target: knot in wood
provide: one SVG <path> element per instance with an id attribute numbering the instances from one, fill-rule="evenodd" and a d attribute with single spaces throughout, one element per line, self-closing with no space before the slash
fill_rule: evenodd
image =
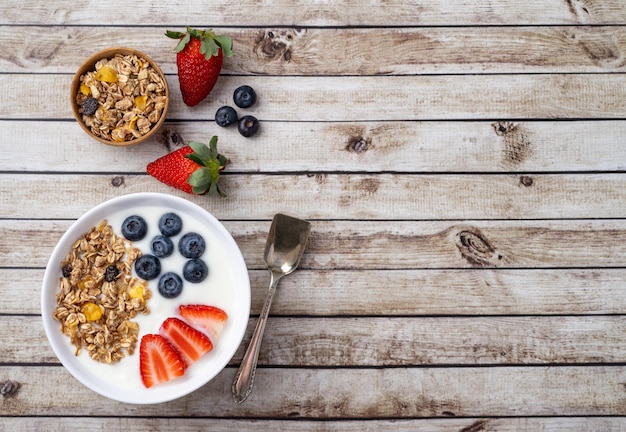
<path id="1" fill-rule="evenodd" d="M 350 138 L 348 143 L 346 146 L 346 150 L 352 152 L 359 154 L 368 150 L 370 143 L 364 137 L 360 136 L 355 136 Z"/>
<path id="2" fill-rule="evenodd" d="M 486 430 L 487 422 L 487 420 L 479 420 L 460 430 L 460 432 L 481 432 Z"/>
<path id="3" fill-rule="evenodd" d="M 19 389 L 19 383 L 9 380 L 5 381 L 0 383 L 0 393 L 3 397 L 7 397 L 12 396 L 16 394 L 18 389 Z"/>
<path id="4" fill-rule="evenodd" d="M 520 184 L 526 187 L 529 187 L 533 185 L 534 183 L 533 177 L 524 175 L 522 176 L 520 176 Z"/>
<path id="5" fill-rule="evenodd" d="M 588 57 L 598 66 L 608 68 L 622 68 L 626 62 L 624 55 L 621 51 L 619 46 L 613 41 L 609 41 L 587 40 L 581 39 L 577 41 Z"/>
<path id="6" fill-rule="evenodd" d="M 506 121 L 501 121 L 491 124 L 497 136 L 502 137 L 503 149 L 503 161 L 505 165 L 516 165 L 528 159 L 533 154 L 533 147 L 527 132 L 522 125 Z"/>
<path id="7" fill-rule="evenodd" d="M 282 60 L 288 63 L 291 59 L 292 53 L 292 42 L 294 39 L 294 33 L 290 30 L 265 30 L 258 33 L 255 40 L 254 51 L 260 56 L 272 60 Z"/>
<path id="8" fill-rule="evenodd" d="M 469 262 L 472 266 L 477 267 L 495 266 L 502 257 L 480 232 L 467 230 L 462 230 L 457 235 L 457 241 L 456 245 L 464 259 Z"/>
<path id="9" fill-rule="evenodd" d="M 115 176 L 117 177 L 113 177 L 111 181 L 111 185 L 114 187 L 120 187 L 124 185 L 125 184 L 125 180 L 123 176 Z"/>
<path id="10" fill-rule="evenodd" d="M 498 121 L 500 122 L 493 123 L 492 126 L 493 127 L 496 134 L 496 135 L 500 136 L 504 136 L 516 130 L 517 125 L 511 122 L 505 121 Z"/>
<path id="11" fill-rule="evenodd" d="M 176 130 L 168 128 L 164 128 L 163 131 L 157 134 L 157 141 L 166 148 L 168 152 L 175 148 L 184 146 L 186 144 L 183 138 Z"/>

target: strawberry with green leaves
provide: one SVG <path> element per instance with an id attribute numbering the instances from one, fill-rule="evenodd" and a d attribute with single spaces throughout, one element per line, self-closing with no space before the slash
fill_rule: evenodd
<path id="1" fill-rule="evenodd" d="M 220 189 L 218 184 L 221 172 L 229 162 L 227 158 L 218 152 L 217 147 L 218 136 L 213 136 L 208 147 L 204 143 L 189 141 L 187 145 L 152 162 L 147 165 L 147 173 L 162 182 L 190 194 L 207 194 L 212 195 L 216 193 L 223 197 L 227 196 Z"/>
<path id="2" fill-rule="evenodd" d="M 175 49 L 177 56 L 176 60 L 180 87 L 184 103 L 189 106 L 195 106 L 208 96 L 218 79 L 222 66 L 224 56 L 228 57 L 232 56 L 232 41 L 230 37 L 222 35 L 216 35 L 211 29 L 205 30 L 199 30 L 188 27 L 185 33 L 167 30 L 165 35 L 171 38 L 180 40 Z"/>

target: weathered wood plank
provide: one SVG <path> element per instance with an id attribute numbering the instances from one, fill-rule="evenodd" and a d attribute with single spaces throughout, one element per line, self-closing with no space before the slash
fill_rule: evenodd
<path id="1" fill-rule="evenodd" d="M 272 316 L 404 316 L 461 315 L 465 316 L 486 315 L 542 315 L 623 314 L 626 309 L 626 269 L 595 269 L 576 270 L 565 269 L 519 270 L 494 269 L 434 270 L 361 270 L 357 271 L 325 270 L 300 270 L 294 275 L 282 281 L 271 310 Z M 40 295 L 44 269 L 0 268 L 0 298 L 5 299 L 0 304 L 0 314 L 37 314 L 41 312 Z M 255 316 L 260 313 L 267 291 L 269 276 L 267 270 L 249 270 L 252 297 L 251 312 Z"/>
<path id="2" fill-rule="evenodd" d="M 259 361 L 264 365 L 299 366 L 373 366 L 473 365 L 623 363 L 626 358 L 625 337 L 626 323 L 623 317 L 596 317 L 585 317 L 445 318 L 370 318 L 332 319 L 273 318 L 268 323 Z"/>
<path id="3" fill-rule="evenodd" d="M 362 318 L 269 318 L 259 358 L 259 365 L 299 367 L 378 367 L 462 365 L 511 365 L 576 364 L 613 364 L 626 362 L 626 321 L 623 316 L 594 316 L 572 317 L 504 317 Z M 0 338 L 3 342 L 0 364 L 32 364 L 59 363 L 46 339 L 40 317 L 0 316 Z M 249 340 L 256 320 L 249 322 L 247 335 L 230 365 L 236 366 L 240 363 Z M 156 328 L 141 331 L 156 332 Z"/>
<path id="4" fill-rule="evenodd" d="M 443 219 L 593 218 L 620 218 L 626 214 L 626 173 L 597 174 L 574 174 L 492 175 L 470 174 L 430 175 L 388 174 L 344 174 L 246 175 L 225 173 L 220 180 L 227 197 L 191 196 L 168 186 L 147 175 L 135 175 L 3 174 L 0 186 L 0 196 L 9 197 L 14 190 L 22 190 L 26 200 L 37 201 L 37 205 L 24 208 L 23 202 L 7 199 L 0 205 L 0 217 L 9 218 L 19 215 L 23 218 L 75 218 L 101 202 L 123 194 L 148 191 L 177 194 L 206 207 L 219 219 L 269 219 L 279 210 L 312 219 L 368 219 L 372 220 Z M 323 202 L 324 206 L 311 206 L 311 202 Z M 23 186 L 36 183 L 38 187 L 34 189 Z M 280 202 L 277 209 L 276 196 L 280 196 Z M 60 200 L 68 205 L 59 205 Z"/>
<path id="5" fill-rule="evenodd" d="M 65 432 L 70 429 L 85 430 L 131 430 L 137 432 L 147 432 L 164 431 L 195 432 L 204 428 L 210 423 L 211 432 L 251 431 L 298 432 L 413 432 L 417 430 L 426 430 L 433 432 L 534 432 L 539 430 L 546 432 L 570 432 L 574 430 L 580 432 L 623 432 L 626 428 L 626 419 L 617 417 L 567 417 L 545 418 L 492 418 L 438 419 L 345 421 L 331 420 L 321 421 L 247 420 L 229 419 L 151 418 L 108 417 L 104 418 L 86 417 L 10 417 L 2 419 L 7 431 L 39 432 L 43 430 L 50 432 Z"/>
<path id="6" fill-rule="evenodd" d="M 0 152 L 0 170 L 8 172 L 39 171 L 73 172 L 78 171 L 144 173 L 147 163 L 160 157 L 168 151 L 164 144 L 175 133 L 184 139 L 207 142 L 210 134 L 219 133 L 219 150 L 231 159 L 228 171 L 241 172 L 378 172 L 509 172 L 626 171 L 626 120 L 599 121 L 451 122 L 393 122 L 337 123 L 315 122 L 304 124 L 293 122 L 272 123 L 271 128 L 254 139 L 254 145 L 245 142 L 235 129 L 216 130 L 214 126 L 204 122 L 168 123 L 150 143 L 123 149 L 102 145 L 88 138 L 74 121 L 63 122 L 0 120 L 0 129 L 12 139 L 7 151 Z"/>
<path id="7" fill-rule="evenodd" d="M 225 61 L 221 72 L 226 75 L 367 75 L 476 73 L 557 72 L 579 72 L 626 71 L 626 26 L 596 27 L 489 27 L 404 28 L 354 29 L 350 28 L 326 29 L 322 28 L 296 29 L 290 27 L 258 28 L 220 28 L 219 32 L 230 35 L 233 39 L 235 55 Z M 73 73 L 89 54 L 113 46 L 139 47 L 156 60 L 167 74 L 177 73 L 173 48 L 176 43 L 164 36 L 163 27 L 143 27 L 141 32 L 130 32 L 124 27 L 70 27 L 51 27 L 47 32 L 40 32 L 38 27 L 24 27 L 21 32 L 8 32 L 4 37 L 6 49 L 0 53 L 0 71 L 14 73 Z M 37 38 L 25 38 L 23 34 L 38 34 Z M 377 37 L 368 36 L 374 30 Z"/>
<path id="8" fill-rule="evenodd" d="M 186 107 L 180 98 L 177 75 L 167 75 L 172 96 L 167 119 L 172 120 L 208 120 L 220 106 L 232 104 L 232 92 L 240 84 L 249 84 L 258 90 L 259 100 L 254 108 L 254 113 L 263 123 L 262 128 L 271 128 L 274 121 L 353 121 L 529 119 L 623 119 L 626 115 L 626 74 L 525 74 L 521 75 L 463 75 L 358 77 L 305 77 L 253 77 L 223 76 L 209 98 L 196 107 Z M 0 92 L 5 97 L 0 109 L 0 117 L 8 119 L 72 119 L 68 90 L 72 74 L 10 74 L 0 76 Z M 46 94 L 47 103 L 41 103 L 41 94 Z"/>
<path id="9" fill-rule="evenodd" d="M 321 369 L 261 368 L 257 370 L 254 390 L 245 403 L 238 406 L 231 398 L 230 391 L 235 368 L 228 368 L 207 385 L 188 396 L 167 404 L 140 406 L 118 403 L 97 395 L 76 381 L 62 367 L 20 366 L 1 366 L 0 381 L 11 380 L 20 386 L 14 397 L 3 398 L 3 413 L 8 416 L 90 416 L 161 417 L 165 416 L 250 418 L 355 419 L 431 417 L 536 416 L 567 416 L 626 415 L 625 366 L 577 366 L 421 368 L 369 369 Z"/>
<path id="10" fill-rule="evenodd" d="M 402 221 L 369 222 L 365 221 L 313 221 L 312 232 L 299 268 L 321 270 L 443 269 L 464 268 L 602 268 L 623 267 L 626 250 L 626 220 L 558 220 L 552 221 Z M 58 240 L 69 226 L 72 221 L 40 220 L 5 220 L 0 226 L 0 267 L 22 267 L 26 262 L 35 267 L 44 267 Z M 239 246 L 249 269 L 265 269 L 262 253 L 270 223 L 269 221 L 224 221 L 225 225 Z"/>
<path id="11" fill-rule="evenodd" d="M 208 22 L 198 16 L 198 7 L 193 3 L 178 5 L 174 17 L 166 4 L 155 4 L 148 0 L 139 0 L 134 5 L 133 22 L 167 25 L 217 26 L 238 23 L 253 23 L 260 26 L 275 25 L 303 26 L 308 25 L 322 26 L 329 25 L 386 25 L 391 26 L 414 25 L 441 25 L 534 24 L 622 24 L 626 22 L 626 6 L 619 0 L 554 1 L 532 0 L 521 3 L 515 0 L 491 0 L 478 3 L 468 0 L 450 1 L 398 0 L 387 1 L 345 0 L 322 2 L 275 0 L 270 3 L 246 2 L 213 6 Z M 25 4 L 16 0 L 3 3 L 3 12 L 0 24 L 55 25 L 83 25 L 92 21 L 96 15 L 99 22 L 111 24 L 127 24 L 129 19 L 118 11 L 125 10 L 127 4 L 121 0 L 110 0 L 105 7 L 94 0 L 84 1 L 79 9 L 70 1 L 56 1 L 53 8 L 47 3 Z M 255 10 L 254 17 L 250 16 L 251 7 Z"/>

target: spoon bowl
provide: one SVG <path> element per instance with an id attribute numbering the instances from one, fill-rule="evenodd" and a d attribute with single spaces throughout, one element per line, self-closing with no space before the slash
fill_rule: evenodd
<path id="1" fill-rule="evenodd" d="M 238 403 L 244 402 L 252 390 L 259 352 L 270 308 L 279 280 L 284 276 L 293 272 L 297 267 L 303 254 L 310 231 L 310 222 L 282 214 L 276 214 L 273 219 L 267 239 L 264 254 L 264 260 L 271 275 L 269 291 L 249 345 L 244 356 L 241 364 L 232 384 L 232 392 L 234 400 Z"/>
<path id="2" fill-rule="evenodd" d="M 310 230 L 310 223 L 306 221 L 281 214 L 277 214 L 274 218 L 268 236 L 264 253 L 264 260 L 270 272 L 279 274 L 282 276 L 292 273 L 298 266 L 304 250 Z"/>

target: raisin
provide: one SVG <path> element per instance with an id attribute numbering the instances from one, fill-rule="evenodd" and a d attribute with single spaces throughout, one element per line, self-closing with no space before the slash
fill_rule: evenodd
<path id="1" fill-rule="evenodd" d="M 120 272 L 116 265 L 110 265 L 106 268 L 105 272 L 105 276 L 104 277 L 106 282 L 114 282 L 118 276 Z"/>
<path id="2" fill-rule="evenodd" d="M 68 278 L 71 276 L 72 268 L 73 267 L 69 264 L 67 264 L 62 267 L 62 273 L 63 277 Z"/>

